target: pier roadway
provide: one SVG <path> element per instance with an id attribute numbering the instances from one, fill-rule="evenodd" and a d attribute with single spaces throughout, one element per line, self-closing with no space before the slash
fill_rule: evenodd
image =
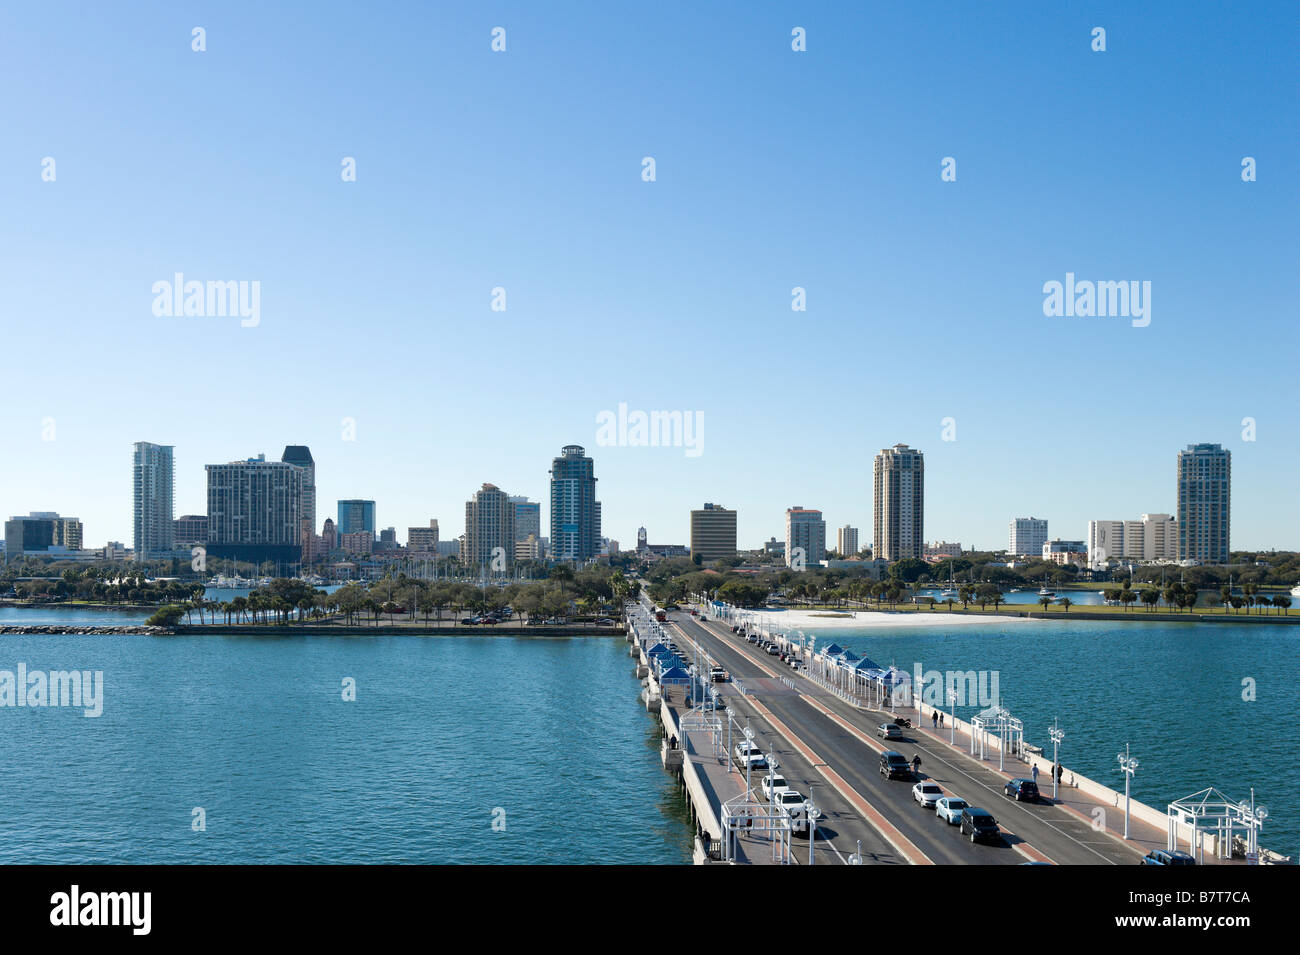
<path id="1" fill-rule="evenodd" d="M 835 774 L 862 800 L 883 817 L 885 825 L 876 827 L 888 842 L 890 826 L 924 855 L 924 861 L 942 864 L 1018 864 L 1033 860 L 1065 864 L 1136 864 L 1142 852 L 1104 832 L 1097 832 L 1078 815 L 1047 804 L 1016 803 L 1001 795 L 1006 775 L 997 773 L 996 764 L 982 763 L 923 733 L 904 729 L 904 739 L 884 742 L 875 737 L 876 726 L 890 719 L 889 714 L 860 710 L 785 667 L 757 647 L 730 633 L 729 627 L 712 620 L 705 624 L 681 612 L 669 621 L 687 641 L 696 641 L 750 691 L 749 704 L 767 709 L 793 738 L 788 742 L 813 752 L 824 765 L 817 769 Z M 885 780 L 878 772 L 878 754 L 888 749 L 922 757 L 922 777 L 938 783 L 944 790 L 992 813 L 1006 836 L 1001 844 L 974 844 L 912 800 L 911 782 Z M 790 690 L 780 677 L 793 680 L 798 692 Z"/>
<path id="2" fill-rule="evenodd" d="M 814 844 L 815 865 L 845 865 L 860 843 L 864 864 L 902 864 L 906 863 L 853 806 L 828 787 L 812 765 L 743 702 L 744 698 L 729 687 L 718 687 L 741 724 L 750 716 L 756 743 L 766 752 L 776 752 L 778 771 L 790 785 L 806 796 L 811 790 L 821 814 Z M 746 777 L 729 752 L 725 759 L 714 759 L 705 733 L 697 730 L 692 734 L 693 750 L 691 756 L 714 812 L 720 816 L 720 804 L 745 791 Z M 738 848 L 740 862 L 770 863 L 770 838 L 766 832 L 743 836 Z M 687 708 L 684 704 L 685 687 L 664 687 L 665 701 L 677 726 Z M 809 846 L 806 836 L 796 835 L 791 838 L 791 862 L 800 865 L 809 864 Z M 757 803 L 768 804 L 760 786 L 767 770 L 751 770 L 750 780 Z M 730 742 L 732 749 L 744 736 L 733 729 Z M 724 730 L 722 743 L 728 742 Z"/>

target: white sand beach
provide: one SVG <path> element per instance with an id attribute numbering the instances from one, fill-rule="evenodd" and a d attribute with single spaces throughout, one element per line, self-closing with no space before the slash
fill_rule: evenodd
<path id="1" fill-rule="evenodd" d="M 858 611 L 842 616 L 838 612 L 807 610 L 760 610 L 756 612 L 761 628 L 782 632 L 798 630 L 811 631 L 843 629 L 905 628 L 935 626 L 955 626 L 989 624 L 1008 624 L 1042 622 L 1018 616 L 959 614 L 940 611 L 891 612 L 887 611 Z"/>

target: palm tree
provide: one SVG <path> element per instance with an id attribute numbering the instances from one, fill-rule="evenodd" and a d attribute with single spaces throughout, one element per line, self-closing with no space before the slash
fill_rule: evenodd
<path id="1" fill-rule="evenodd" d="M 1062 597 L 1058 602 L 1065 610 L 1066 613 L 1068 613 L 1069 607 L 1073 604 L 1072 600 L 1068 597 Z"/>
<path id="2" fill-rule="evenodd" d="M 1038 598 L 1038 602 L 1043 608 L 1044 612 L 1047 611 L 1049 606 L 1052 601 L 1052 598 L 1048 596 L 1043 596 Z"/>

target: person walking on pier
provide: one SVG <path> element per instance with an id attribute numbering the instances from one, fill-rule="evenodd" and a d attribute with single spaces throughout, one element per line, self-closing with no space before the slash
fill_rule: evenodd
<path id="1" fill-rule="evenodd" d="M 939 727 L 942 728 L 944 727 L 945 714 L 941 711 L 939 711 Z"/>
<path id="2" fill-rule="evenodd" d="M 1039 773 L 1039 768 L 1035 763 L 1032 768 L 1032 777 L 1035 784 L 1037 784 Z"/>
<path id="3" fill-rule="evenodd" d="M 938 716 L 938 710 L 932 712 L 932 726 L 937 729 L 939 717 Z"/>
<path id="4" fill-rule="evenodd" d="M 921 760 L 919 754 L 913 756 L 912 765 L 914 774 L 919 778 L 920 772 Z"/>

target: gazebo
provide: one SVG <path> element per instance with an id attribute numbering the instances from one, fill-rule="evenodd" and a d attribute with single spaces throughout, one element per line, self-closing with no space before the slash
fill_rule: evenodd
<path id="1" fill-rule="evenodd" d="M 979 758 L 983 761 L 986 757 L 986 743 L 995 735 L 999 741 L 999 768 L 1001 769 L 1004 755 L 1009 750 L 1014 753 L 1021 753 L 1023 745 L 1023 722 L 1010 714 L 1008 710 L 999 703 L 980 712 L 971 721 L 971 744 L 970 755 L 975 756 L 976 737 L 979 737 Z"/>
<path id="2" fill-rule="evenodd" d="M 1247 860 L 1257 860 L 1259 852 L 1258 833 L 1267 815 L 1265 808 L 1253 805 L 1253 792 L 1251 802 L 1237 802 L 1230 799 L 1214 787 L 1210 787 L 1172 802 L 1167 807 L 1168 828 L 1167 850 L 1177 850 L 1180 824 L 1189 830 L 1188 849 L 1200 865 L 1204 863 L 1204 842 L 1202 835 L 1207 833 L 1212 835 L 1215 857 L 1225 859 L 1231 857 L 1234 840 L 1239 833 L 1244 836 Z"/>

